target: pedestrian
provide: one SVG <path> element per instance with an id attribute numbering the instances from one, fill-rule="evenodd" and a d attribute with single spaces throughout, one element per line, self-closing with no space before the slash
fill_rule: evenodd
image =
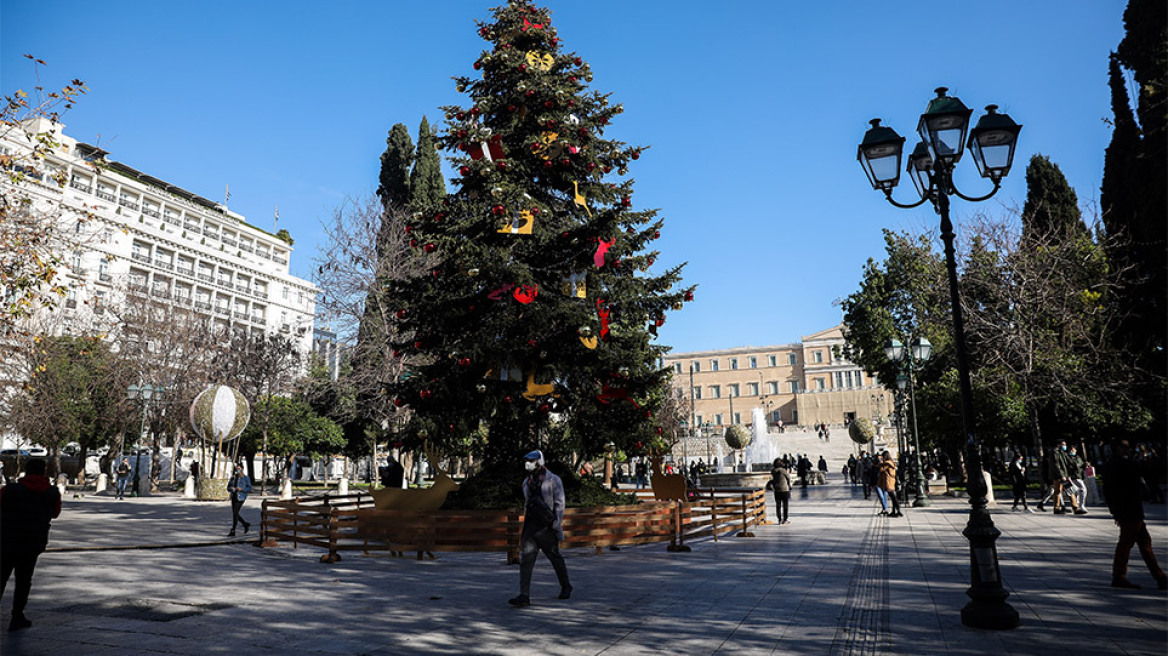
<path id="1" fill-rule="evenodd" d="M 806 454 L 799 456 L 797 467 L 797 473 L 799 477 L 801 486 L 805 489 L 808 485 L 808 477 L 812 467 L 810 460 L 807 458 Z"/>
<path id="2" fill-rule="evenodd" d="M 1093 463 L 1088 459 L 1084 468 L 1084 480 L 1087 490 L 1087 505 L 1099 505 L 1101 498 L 1096 479 L 1096 469 Z"/>
<path id="3" fill-rule="evenodd" d="M 522 486 L 525 503 L 524 518 L 520 541 L 520 594 L 508 601 L 511 605 L 519 607 L 529 606 L 531 578 L 537 556 L 541 550 L 552 564 L 560 585 L 559 599 L 570 599 L 572 590 L 565 562 L 559 551 L 559 541 L 563 539 L 562 519 L 565 506 L 565 494 L 561 479 L 546 469 L 544 457 L 541 451 L 535 449 L 524 456 L 526 469 L 529 473 Z"/>
<path id="4" fill-rule="evenodd" d="M 244 520 L 239 513 L 243 505 L 252 489 L 251 481 L 244 470 L 243 465 L 240 463 L 235 465 L 234 474 L 228 483 L 227 490 L 230 494 L 232 513 L 232 527 L 227 537 L 234 537 L 236 533 L 236 525 L 242 523 L 245 534 L 250 530 L 250 523 Z"/>
<path id="5" fill-rule="evenodd" d="M 11 619 L 8 630 L 15 631 L 30 627 L 32 622 L 24 615 L 31 589 L 32 578 L 38 557 L 46 549 L 51 522 L 61 513 L 61 497 L 58 488 L 45 476 L 46 460 L 34 459 L 26 462 L 25 475 L 19 480 L 0 488 L 0 597 L 2 597 L 10 577 L 15 571 L 15 585 Z"/>
<path id="6" fill-rule="evenodd" d="M 818 471 L 822 472 L 824 481 L 826 483 L 827 474 L 828 470 L 828 465 L 823 455 L 820 455 L 817 463 L 817 467 Z"/>
<path id="7" fill-rule="evenodd" d="M 1067 511 L 1063 508 L 1063 493 L 1071 491 L 1071 476 L 1072 464 L 1067 453 L 1067 444 L 1065 440 L 1060 440 L 1056 448 L 1048 456 L 1049 468 L 1053 486 L 1053 514 L 1066 514 Z M 1070 494 L 1070 500 L 1074 514 L 1086 514 L 1086 511 L 1079 508 L 1076 495 Z"/>
<path id="8" fill-rule="evenodd" d="M 647 479 L 648 473 L 648 469 L 643 457 L 635 465 L 635 472 L 637 489 L 643 489 L 648 483 Z"/>
<path id="9" fill-rule="evenodd" d="M 1079 509 L 1075 514 L 1086 514 L 1087 487 L 1084 481 L 1087 462 L 1077 454 L 1076 446 L 1070 445 L 1068 451 L 1068 455 L 1071 493 L 1073 497 L 1077 499 Z"/>
<path id="10" fill-rule="evenodd" d="M 854 485 L 857 483 L 856 472 L 857 461 L 854 454 L 850 454 L 845 466 L 850 482 Z"/>
<path id="11" fill-rule="evenodd" d="M 1127 579 L 1127 566 L 1132 545 L 1136 545 L 1147 567 L 1161 590 L 1168 589 L 1168 576 L 1159 566 L 1152 547 L 1152 541 L 1146 526 L 1140 488 L 1140 465 L 1132 459 L 1130 446 L 1127 440 L 1120 440 L 1113 448 L 1113 453 L 1105 471 L 1106 493 L 1106 503 L 1120 531 L 1112 566 L 1111 587 L 1137 589 L 1141 587 Z"/>
<path id="12" fill-rule="evenodd" d="M 900 505 L 896 494 L 897 468 L 888 451 L 883 451 L 878 465 L 877 484 L 877 492 L 883 509 L 880 514 L 892 517 L 901 517 Z M 891 505 L 891 512 L 888 512 L 889 501 Z"/>
<path id="13" fill-rule="evenodd" d="M 789 524 L 788 517 L 791 482 L 790 475 L 781 458 L 776 458 L 773 463 L 773 467 L 771 471 L 771 481 L 768 485 L 773 490 L 776 503 L 776 519 L 780 525 Z"/>
<path id="14" fill-rule="evenodd" d="M 1034 512 L 1027 506 L 1026 493 L 1026 489 L 1028 482 L 1026 475 L 1026 470 L 1022 454 L 1017 454 L 1010 466 L 1009 471 L 1012 483 L 1014 497 L 1012 511 L 1017 512 L 1019 502 L 1021 502 L 1024 512 Z"/>
<path id="15" fill-rule="evenodd" d="M 116 498 L 120 500 L 124 499 L 126 488 L 130 480 L 132 470 L 128 458 L 123 457 L 122 461 L 118 466 L 115 472 L 117 481 L 116 494 Z"/>

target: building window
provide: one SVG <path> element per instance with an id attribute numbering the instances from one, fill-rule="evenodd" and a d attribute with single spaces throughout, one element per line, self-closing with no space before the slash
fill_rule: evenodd
<path id="1" fill-rule="evenodd" d="M 82 251 L 74 251 L 72 257 L 71 265 L 74 270 L 80 272 L 82 265 Z"/>
<path id="2" fill-rule="evenodd" d="M 751 356 L 748 360 L 748 366 L 752 369 L 757 368 L 757 358 L 753 356 Z"/>
<path id="3" fill-rule="evenodd" d="M 777 366 L 777 357 L 774 355 L 769 355 L 768 358 L 768 366 L 773 367 Z"/>
<path id="4" fill-rule="evenodd" d="M 779 393 L 779 386 L 778 382 L 771 381 L 767 383 L 767 393 L 773 395 Z"/>
<path id="5" fill-rule="evenodd" d="M 792 366 L 796 365 L 797 363 L 797 357 L 794 353 L 790 353 L 789 355 L 788 353 L 788 364 Z"/>
<path id="6" fill-rule="evenodd" d="M 728 387 L 728 394 L 731 398 L 740 396 L 740 391 L 739 384 L 729 384 Z"/>
<path id="7" fill-rule="evenodd" d="M 702 399 L 701 388 L 696 386 L 691 388 L 693 397 L 696 401 Z"/>
<path id="8" fill-rule="evenodd" d="M 759 383 L 747 383 L 747 396 L 759 396 Z"/>
<path id="9" fill-rule="evenodd" d="M 719 371 L 720 367 L 719 365 L 719 361 L 715 359 L 710 361 L 710 371 L 714 372 Z"/>
<path id="10" fill-rule="evenodd" d="M 700 362 L 696 361 L 692 361 L 694 362 L 691 362 L 691 371 L 696 373 L 701 372 L 700 366 Z"/>
<path id="11" fill-rule="evenodd" d="M 822 390 L 826 389 L 826 385 L 824 377 L 816 377 L 815 380 L 815 385 L 817 390 Z"/>
<path id="12" fill-rule="evenodd" d="M 734 424 L 740 424 L 742 423 L 741 418 L 741 414 L 737 412 L 736 411 L 733 415 L 732 420 Z"/>
<path id="13" fill-rule="evenodd" d="M 834 372 L 834 378 L 835 380 L 834 387 L 841 390 L 844 386 L 843 381 L 843 372 Z"/>
<path id="14" fill-rule="evenodd" d="M 796 425 L 798 425 L 798 414 L 797 410 L 792 410 L 791 417 L 792 415 L 792 423 Z"/>
<path id="15" fill-rule="evenodd" d="M 710 398 L 715 398 L 713 399 L 721 398 L 721 387 L 716 385 L 710 387 Z"/>
<path id="16" fill-rule="evenodd" d="M 788 384 L 790 393 L 799 393 L 799 385 L 798 381 L 789 381 Z"/>
<path id="17" fill-rule="evenodd" d="M 104 257 L 99 261 L 98 274 L 100 280 L 108 282 L 110 278 L 108 258 Z"/>
<path id="18" fill-rule="evenodd" d="M 774 410 L 772 414 L 771 422 L 776 424 L 782 421 L 781 410 Z"/>
<path id="19" fill-rule="evenodd" d="M 731 371 L 732 370 L 737 370 L 738 368 L 738 362 L 737 358 L 731 358 L 729 361 Z"/>
<path id="20" fill-rule="evenodd" d="M 723 424 L 723 415 L 721 414 L 715 414 L 714 419 L 714 424 L 717 426 L 722 426 Z"/>
<path id="21" fill-rule="evenodd" d="M 823 355 L 822 351 L 814 351 L 814 362 L 818 364 L 823 363 Z"/>
<path id="22" fill-rule="evenodd" d="M 674 363 L 673 368 L 674 368 L 674 372 L 679 374 L 682 373 L 682 368 L 681 363 L 677 362 L 679 363 Z"/>

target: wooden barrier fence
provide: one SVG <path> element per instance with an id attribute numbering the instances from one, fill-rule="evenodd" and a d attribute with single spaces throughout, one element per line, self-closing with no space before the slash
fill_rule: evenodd
<path id="1" fill-rule="evenodd" d="M 518 561 L 523 516 L 520 508 L 475 511 L 449 510 L 424 513 L 375 509 L 371 496 L 361 492 L 349 495 L 296 498 L 288 501 L 263 500 L 260 546 L 269 547 L 291 543 L 294 549 L 304 545 L 326 549 L 322 562 L 339 562 L 339 551 L 389 551 L 396 555 L 416 550 L 418 559 L 435 551 L 480 551 L 505 553 L 508 564 Z M 720 537 L 732 532 L 741 537 L 751 537 L 750 527 L 765 521 L 765 492 L 759 489 L 693 489 L 690 502 L 653 501 L 651 491 L 637 491 L 642 503 L 629 506 L 566 508 L 564 515 L 562 548 L 593 548 L 599 553 L 606 548 L 668 541 L 670 550 L 688 551 L 684 541 L 705 536 Z"/>

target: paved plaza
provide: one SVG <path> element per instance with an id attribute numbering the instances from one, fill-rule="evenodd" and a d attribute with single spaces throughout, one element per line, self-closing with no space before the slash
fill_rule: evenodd
<path id="1" fill-rule="evenodd" d="M 346 552 L 342 563 L 322 565 L 320 549 L 258 548 L 240 538 L 228 542 L 230 507 L 163 496 L 118 501 L 101 495 L 68 500 L 38 566 L 28 612 L 33 628 L 0 636 L 3 654 L 109 655 L 150 654 L 564 654 L 744 654 L 1154 654 L 1168 654 L 1168 593 L 1158 590 L 1134 551 L 1130 577 L 1145 587 L 1135 591 L 1110 589 L 1110 562 L 1117 530 L 1103 507 L 1085 516 L 1011 513 L 1002 503 L 993 508 L 1004 580 L 1023 622 L 1019 629 L 998 632 L 968 629 L 959 622 L 969 575 L 968 546 L 961 534 L 968 512 L 964 501 L 940 496 L 929 509 L 908 509 L 900 520 L 876 516 L 877 504 L 837 482 L 792 493 L 791 524 L 757 526 L 754 537 L 694 540 L 691 553 L 669 553 L 660 543 L 612 551 L 572 550 L 565 554 L 575 590 L 571 600 L 560 601 L 552 567 L 541 557 L 536 567 L 531 608 L 515 609 L 505 602 L 517 592 L 518 567 L 505 565 L 503 554 L 440 553 L 434 562 Z M 1149 524 L 1161 562 L 1168 561 L 1168 526 L 1163 505 L 1149 505 Z M 258 522 L 258 502 L 249 500 L 244 516 Z M 5 626 L 12 606 L 9 591 L 0 606 Z"/>

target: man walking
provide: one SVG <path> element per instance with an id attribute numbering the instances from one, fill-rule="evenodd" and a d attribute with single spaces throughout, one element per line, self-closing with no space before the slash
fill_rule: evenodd
<path id="1" fill-rule="evenodd" d="M 1084 481 L 1085 473 L 1086 461 L 1077 454 L 1077 448 L 1072 444 L 1068 449 L 1068 455 L 1067 455 L 1071 494 L 1073 498 L 1077 499 L 1078 509 L 1074 512 L 1077 514 L 1087 514 L 1086 506 L 1087 489 Z"/>
<path id="2" fill-rule="evenodd" d="M 507 602 L 516 607 L 530 606 L 531 578 L 537 556 L 541 550 L 554 567 L 560 586 L 559 599 L 570 599 L 572 590 L 565 563 L 558 547 L 559 540 L 563 539 L 562 520 L 566 501 L 563 485 L 560 478 L 546 469 L 542 452 L 536 449 L 525 456 L 525 467 L 529 474 L 524 480 L 522 488 L 525 501 L 524 519 L 520 542 L 520 594 Z"/>
<path id="3" fill-rule="evenodd" d="M 1055 450 L 1049 455 L 1048 464 L 1053 486 L 1053 514 L 1066 514 L 1067 511 L 1063 508 L 1063 494 L 1070 490 L 1071 471 L 1072 465 L 1067 453 L 1067 445 L 1065 440 L 1060 440 Z M 1073 493 L 1070 497 L 1072 508 L 1075 514 L 1086 514 L 1079 507 L 1076 497 Z"/>
<path id="4" fill-rule="evenodd" d="M 230 494 L 232 510 L 232 528 L 227 537 L 236 537 L 236 525 L 242 522 L 245 534 L 250 530 L 250 523 L 242 519 L 240 511 L 249 494 L 252 490 L 252 485 L 250 479 L 245 472 L 242 464 L 236 464 L 233 477 L 229 480 L 227 489 Z"/>
<path id="5" fill-rule="evenodd" d="M 15 587 L 11 621 L 7 630 L 15 631 L 30 627 L 31 623 L 24 614 L 31 589 L 32 576 L 39 555 L 45 550 L 52 519 L 57 518 L 61 510 L 61 498 L 58 488 L 52 485 L 45 475 L 46 463 L 42 458 L 27 461 L 25 476 L 18 481 L 0 488 L 0 598 L 10 577 L 15 570 Z"/>
<path id="6" fill-rule="evenodd" d="M 1140 467 L 1132 458 L 1130 445 L 1125 439 L 1115 445 L 1111 459 L 1107 464 L 1105 477 L 1106 502 L 1120 533 L 1113 560 L 1111 587 L 1137 589 L 1139 585 L 1132 582 L 1127 578 L 1127 566 L 1132 546 L 1137 545 L 1144 562 L 1161 590 L 1168 589 L 1168 576 L 1159 566 L 1152 548 L 1152 543 L 1144 518 L 1139 477 Z"/>
<path id="7" fill-rule="evenodd" d="M 131 475 L 131 467 L 128 458 L 124 457 L 116 469 L 115 473 L 117 479 L 116 498 L 120 500 L 124 499 L 125 491 Z"/>

